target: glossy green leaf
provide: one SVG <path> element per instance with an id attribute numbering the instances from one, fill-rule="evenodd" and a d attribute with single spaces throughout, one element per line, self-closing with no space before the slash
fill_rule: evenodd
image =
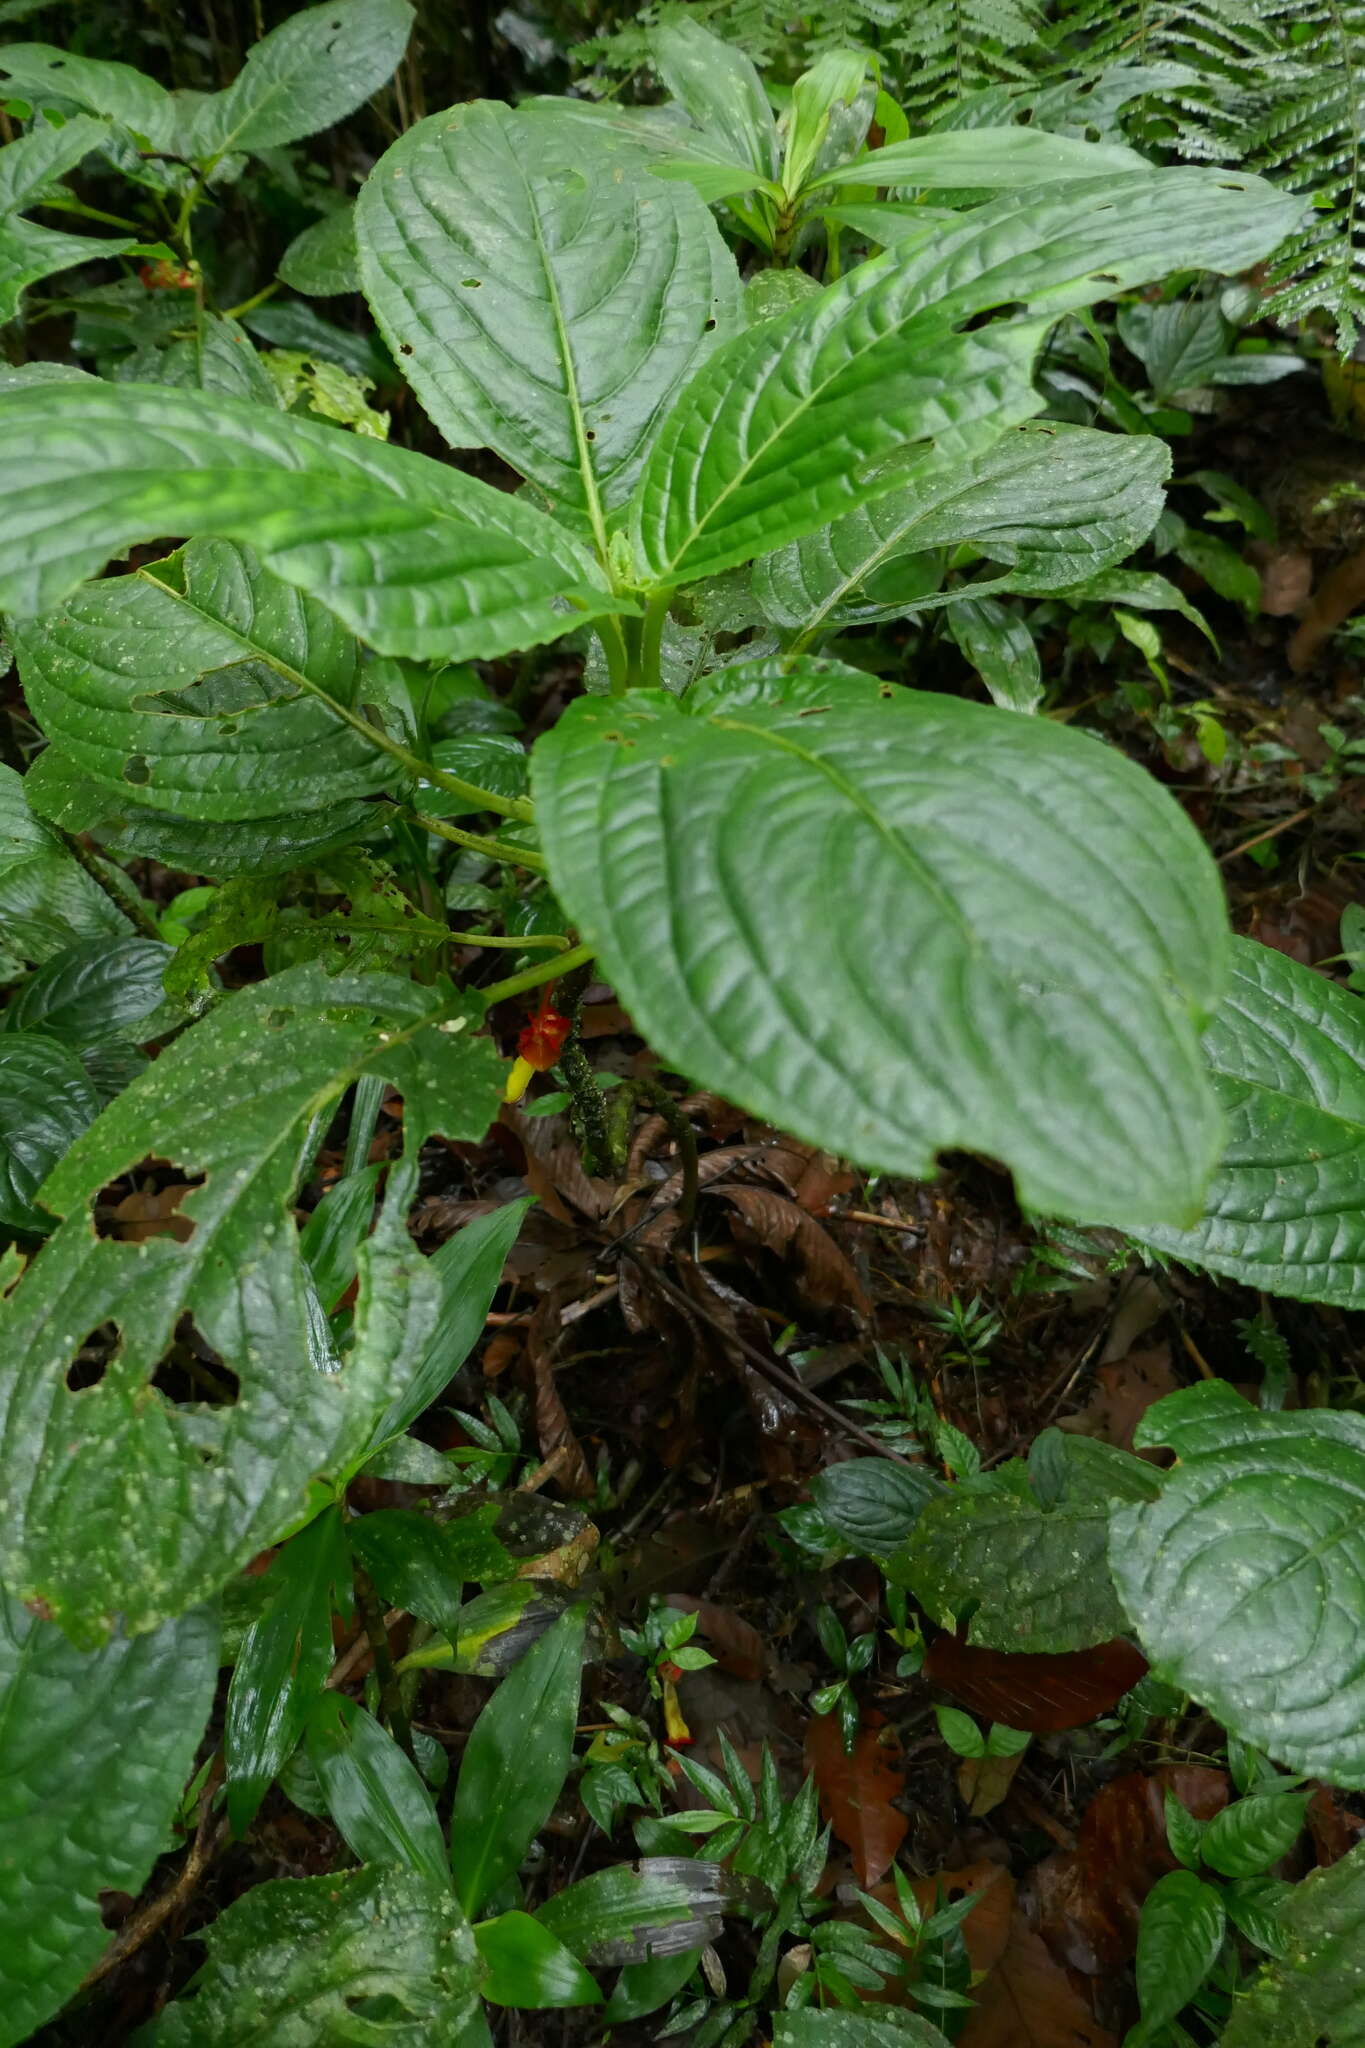
<path id="1" fill-rule="evenodd" d="M 327 297 L 360 290 L 359 258 L 356 245 L 354 206 L 349 204 L 328 213 L 295 236 L 279 261 L 278 275 L 289 288 L 309 296 Z"/>
<path id="2" fill-rule="evenodd" d="M 217 1621 L 203 1610 L 182 1615 L 149 1635 L 130 1640 L 118 1633 L 101 1651 L 78 1652 L 52 1622 L 38 1619 L 16 1599 L 0 1591 L 0 1917 L 6 1930 L 0 1948 L 0 2048 L 23 2042 L 69 1999 L 111 1938 L 100 1916 L 99 1894 L 112 1889 L 138 1894 L 162 1850 L 212 1703 L 218 1667 Z"/>
<path id="3" fill-rule="evenodd" d="M 477 101 L 432 117 L 404 135 L 383 158 L 359 195 L 357 229 L 363 284 L 386 339 L 429 413 L 453 447 L 490 446 L 605 543 L 604 514 L 627 498 L 654 433 L 671 400 L 713 345 L 739 326 L 738 272 L 701 198 L 687 186 L 652 178 L 633 146 L 579 123 Z"/>
<path id="4" fill-rule="evenodd" d="M 1305 1826 L 1306 1794 L 1268 1792 L 1235 1801 L 1211 1819 L 1202 1839 L 1202 1857 L 1208 1867 L 1231 1879 L 1263 1874 L 1289 1852 Z"/>
<path id="5" fill-rule="evenodd" d="M 1363 2048 L 1365 2033 L 1365 1845 L 1360 1845 L 1329 1867 L 1314 1871 L 1285 1898 L 1277 1915 L 1277 1930 L 1284 1943 L 1283 1958 L 1269 1963 L 1248 1991 L 1234 2000 L 1221 2048 Z"/>
<path id="6" fill-rule="evenodd" d="M 131 936 L 119 939 L 100 937 L 82 940 L 56 954 L 15 990 L 4 1012 L 0 1030 L 40 1030 L 80 1049 L 117 1036 L 142 1042 L 158 1035 L 184 1014 L 166 998 L 162 977 L 175 949 L 159 941 Z"/>
<path id="7" fill-rule="evenodd" d="M 8 481 L 0 513 L 0 606 L 22 616 L 51 609 L 118 550 L 174 532 L 207 534 L 252 545 L 266 571 L 315 597 L 381 653 L 453 660 L 479 658 L 556 637 L 565 629 L 565 596 L 587 616 L 618 607 L 594 562 L 557 523 L 525 501 L 415 453 L 240 401 L 148 386 L 62 385 L 0 394 L 0 462 Z"/>
<path id="8" fill-rule="evenodd" d="M 466 2028 L 478 2015 L 478 1987 L 484 1974 L 471 1930 L 449 1886 L 411 1871 L 377 1865 L 350 1872 L 257 1885 L 201 1933 L 209 1957 L 187 1993 L 166 2009 L 156 2027 L 155 2048 L 244 2048 L 244 2044 L 269 2043 L 271 2048 L 320 2048 L 320 2044 L 383 2043 L 383 2048 L 466 2048 Z"/>
<path id="9" fill-rule="evenodd" d="M 57 615 L 16 628 L 14 638 L 27 700 L 68 770 L 118 793 L 120 800 L 207 823 L 268 819 L 278 814 L 323 812 L 392 784 L 403 772 L 363 736 L 344 726 L 317 691 L 351 711 L 366 693 L 356 640 L 322 604 L 263 570 L 249 550 L 222 541 L 200 541 L 144 572 L 84 585 Z"/>
<path id="10" fill-rule="evenodd" d="M 1043 696 L 1040 655 L 1026 623 L 1020 615 L 991 598 L 973 598 L 954 605 L 948 615 L 948 630 L 963 655 L 980 676 L 993 702 L 1001 708 L 1024 714 L 1035 712 Z"/>
<path id="11" fill-rule="evenodd" d="M 1104 1474 L 1083 1467 L 1072 1474 L 1062 1500 L 1044 1511 L 1028 1483 L 1028 1467 L 1014 1460 L 993 1475 L 988 1489 L 978 1482 L 953 1488 L 925 1508 L 896 1567 L 934 1618 L 945 1624 L 972 1609 L 967 1641 L 987 1648 L 1024 1652 L 1070 1652 L 1108 1640 L 1123 1631 L 1125 1618 L 1116 1598 L 1106 1560 L 1110 1508 L 1115 1498 L 1129 1497 Z M 1149 1492 L 1160 1484 L 1157 1474 L 1133 1481 Z"/>
<path id="12" fill-rule="evenodd" d="M 977 210 L 930 241 L 863 265 L 813 300 L 730 341 L 694 377 L 659 432 L 637 489 L 632 521 L 637 559 L 647 575 L 663 586 L 717 572 L 840 516 L 897 486 L 913 446 L 932 441 L 935 463 L 948 470 L 1042 408 L 1031 382 L 1034 353 L 1047 325 L 1061 313 L 1182 266 L 1236 268 L 1272 247 L 1294 219 L 1298 205 L 1256 180 L 1221 172 L 1171 169 L 1006 197 Z M 1023 302 L 1027 317 L 959 330 L 993 308 Z"/>
<path id="13" fill-rule="evenodd" d="M 1359 1195 L 1365 1168 L 1365 1008 L 1358 997 L 1268 946 L 1241 939 L 1234 942 L 1230 991 L 1204 1038 L 1205 1052 L 1228 1123 L 1228 1140 L 1200 1221 L 1189 1230 L 1147 1229 L 1136 1233 L 1158 1250 L 1269 1292 L 1356 1308 L 1365 1306 L 1365 1213 Z"/>
<path id="14" fill-rule="evenodd" d="M 1195 1212 L 1220 1142 L 1219 1122 L 1199 1058 L 1195 1019 L 1218 999 L 1227 944 L 1220 884 L 1203 844 L 1173 801 L 1130 763 L 1074 730 L 812 664 L 783 679 L 754 663 L 702 680 L 682 708 L 659 692 L 578 702 L 533 751 L 533 792 L 556 893 L 652 1045 L 678 1071 L 816 1144 L 866 1166 L 924 1178 L 944 1145 L 986 1151 L 1013 1168 L 1022 1200 L 1040 1212 L 1109 1220 Z"/>
<path id="15" fill-rule="evenodd" d="M 666 1856 L 644 1858 L 634 1864 L 615 1864 L 552 1894 L 534 1916 L 576 1955 L 593 1966 L 628 1965 L 679 1952 L 694 1953 L 718 1935 L 725 1911 L 765 1904 L 765 1889 L 753 1879 L 726 1870 L 718 1863 Z"/>
<path id="16" fill-rule="evenodd" d="M 0 1033 L 0 1226 L 41 1234 L 52 1227 L 53 1218 L 34 1202 L 39 1187 L 76 1139 L 93 1123 L 101 1108 L 100 1096 L 76 1052 L 52 1036 L 37 1030 Z"/>
<path id="17" fill-rule="evenodd" d="M 866 2012 L 808 2010 L 799 2012 L 780 2012 L 773 2015 L 772 2048 L 947 2048 L 946 2037 L 924 2017 L 906 2012 L 873 2016 Z"/>
<path id="18" fill-rule="evenodd" d="M 849 109 L 856 101 L 867 72 L 867 53 L 858 49 L 827 51 L 794 82 L 786 125 L 782 180 L 786 193 L 795 193 L 806 187 L 830 140 L 831 118 L 837 108 Z"/>
<path id="19" fill-rule="evenodd" d="M 375 1428 L 374 1444 L 402 1432 L 437 1399 L 464 1362 L 482 1332 L 509 1253 L 531 1203 L 530 1198 L 506 1203 L 485 1216 L 474 1218 L 444 1243 L 426 1264 L 441 1291 L 437 1321 L 427 1350 Z"/>
<path id="20" fill-rule="evenodd" d="M 1221 1888 L 1225 1908 L 1230 1922 L 1265 1954 L 1277 1958 L 1283 1957 L 1288 1949 L 1287 1933 L 1281 1919 L 1281 1911 L 1295 1888 L 1288 1881 L 1264 1875 L 1232 1879 Z"/>
<path id="21" fill-rule="evenodd" d="M 942 1482 L 927 1467 L 899 1464 L 883 1458 L 864 1457 L 828 1466 L 810 1482 L 810 1496 L 823 1519 L 847 1542 L 868 1555 L 885 1555 L 906 1541 L 925 1507 L 943 1491 Z"/>
<path id="22" fill-rule="evenodd" d="M 890 188 L 969 188 L 975 190 L 1037 186 L 1150 171 L 1150 161 L 1122 144 L 1089 142 L 1032 127 L 1012 126 L 947 130 L 885 146 L 810 179 L 810 189 L 856 185 Z"/>
<path id="23" fill-rule="evenodd" d="M 1114 1511 L 1109 1559 L 1120 1598 L 1157 1676 L 1191 1694 L 1234 1734 L 1302 1772 L 1348 1787 L 1365 1787 L 1365 1651 L 1358 1622 L 1361 1586 L 1365 1583 L 1365 1418 L 1352 1413 L 1309 1410 L 1270 1414 L 1253 1408 L 1222 1381 L 1210 1381 L 1157 1401 L 1139 1424 L 1138 1447 L 1171 1446 L 1179 1459 L 1156 1502 Z"/>
<path id="24" fill-rule="evenodd" d="M 1219 1890 L 1183 1868 L 1159 1879 L 1144 1899 L 1139 1923 L 1135 1972 L 1144 2030 L 1153 2032 L 1175 2017 L 1204 1982 L 1222 1946 L 1227 1921 Z"/>
<path id="25" fill-rule="evenodd" d="M 349 1591 L 350 1563 L 339 1510 L 329 1508 L 281 1548 L 271 1564 L 267 1580 L 269 1605 L 247 1630 L 235 1664 L 226 1708 L 224 1738 L 228 1817 L 237 1836 L 245 1833 L 266 1791 L 302 1737 L 313 1702 L 321 1692 L 334 1655 L 331 1624 L 334 1586 Z"/>
<path id="26" fill-rule="evenodd" d="M 67 850 L 54 830 L 31 810 L 26 795 L 26 778 L 0 763 L 0 938 L 6 952 L 34 962 L 45 962 L 81 938 L 105 937 L 112 941 L 131 936 L 130 924 L 99 884 Z"/>
<path id="27" fill-rule="evenodd" d="M 326 4 L 296 11 L 248 51 L 242 71 L 226 90 L 202 99 L 185 126 L 181 153 L 196 159 L 217 158 L 230 150 L 256 151 L 295 142 L 333 124 L 358 107 L 385 83 L 403 57 L 414 16 L 408 0 L 326 0 Z"/>
<path id="28" fill-rule="evenodd" d="M 0 1307 L 7 1375 L 0 1385 L 0 1560 L 6 1580 L 26 1597 L 44 1597 L 73 1636 L 99 1641 L 119 1611 L 136 1632 L 205 1597 L 298 1514 L 310 1478 L 361 1457 L 374 1425 L 430 1339 L 440 1291 L 405 1232 L 417 1147 L 433 1128 L 466 1140 L 481 1136 L 495 1108 L 502 1063 L 462 1016 L 443 1017 L 441 993 L 380 975 L 331 976 L 307 965 L 238 992 L 177 1040 L 78 1140 L 40 1190 L 42 1206 L 66 1220 Z M 403 1092 L 408 1158 L 392 1173 L 384 1211 L 363 1250 L 355 1343 L 343 1367 L 310 1362 L 313 1297 L 289 1206 L 311 1151 L 313 1122 L 365 1071 L 379 1073 Z M 152 1153 L 188 1188 L 179 1212 L 194 1228 L 185 1243 L 164 1236 L 139 1244 L 95 1235 L 91 1214 L 100 1191 Z M 193 1390 L 182 1367 L 149 1386 L 187 1314 L 196 1337 L 222 1362 Z"/>
<path id="29" fill-rule="evenodd" d="M 471 1915 L 517 1870 L 535 1834 L 553 1809 L 571 1762 L 579 1696 L 587 1611 L 582 1604 L 570 1608 L 519 1660 L 480 1713 L 467 1742 L 451 1817 L 450 1844 L 456 1892 Z"/>
<path id="30" fill-rule="evenodd" d="M 429 1790 L 412 1762 L 379 1722 L 355 1702 L 336 1692 L 325 1692 L 313 1702 L 307 1721 L 307 1752 L 323 1791 L 333 1820 L 352 1851 L 366 1861 L 397 1864 L 417 1872 L 436 1886 L 450 1883 L 444 1838 Z"/>
<path id="31" fill-rule="evenodd" d="M 615 1983 L 602 2015 L 604 2025 L 615 2026 L 657 2011 L 680 1991 L 698 1967 L 698 1951 L 685 1950 L 675 1955 L 658 1955 L 647 1961 L 626 1965 Z"/>
<path id="32" fill-rule="evenodd" d="M 484 1526 L 473 1544 L 462 1537 L 461 1523 L 447 1524 L 410 1510 L 385 1509 L 360 1517 L 352 1528 L 352 1544 L 385 1601 L 423 1619 L 453 1640 L 459 1631 L 460 1597 L 465 1578 L 513 1574 L 516 1565 L 508 1554 Z"/>
<path id="33" fill-rule="evenodd" d="M 521 1911 L 509 1911 L 474 1928 L 477 1947 L 488 1973 L 482 1986 L 483 1996 L 493 2005 L 534 2010 L 601 2004 L 603 1993 L 573 1953 L 537 1919 Z"/>
<path id="34" fill-rule="evenodd" d="M 377 1164 L 344 1176 L 328 1188 L 301 1232 L 300 1249 L 310 1269 L 319 1300 L 327 1313 L 332 1313 L 356 1276 L 358 1253 L 372 1226 L 381 1166 Z"/>
<path id="35" fill-rule="evenodd" d="M 1008 588 L 1039 595 L 1074 585 L 1122 560 L 1146 539 L 1161 513 L 1170 451 L 1157 437 L 1123 436 L 1048 422 L 1009 432 L 982 456 L 949 470 L 932 470 L 921 483 L 907 485 L 756 563 L 754 589 L 767 616 L 779 625 L 800 628 L 803 642 L 828 626 L 899 616 L 920 604 L 932 589 L 905 588 L 907 557 L 969 543 L 1009 570 L 961 588 L 964 596 Z"/>

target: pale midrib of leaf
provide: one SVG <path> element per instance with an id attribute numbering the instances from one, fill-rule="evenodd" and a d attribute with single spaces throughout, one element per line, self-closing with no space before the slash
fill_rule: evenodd
<path id="1" fill-rule="evenodd" d="M 913 517 L 864 560 L 839 584 L 832 590 L 788 648 L 786 658 L 789 662 L 801 654 L 822 630 L 829 615 L 878 568 L 890 558 L 908 551 L 905 546 L 906 539 L 923 520 L 923 513 Z"/>
<path id="2" fill-rule="evenodd" d="M 525 183 L 527 209 L 533 223 L 535 243 L 543 274 L 566 384 L 566 393 L 588 513 L 599 558 L 605 568 L 608 556 L 606 521 L 591 460 L 578 384 L 577 369 L 555 275 L 544 240 L 539 212 L 532 202 L 530 185 Z"/>

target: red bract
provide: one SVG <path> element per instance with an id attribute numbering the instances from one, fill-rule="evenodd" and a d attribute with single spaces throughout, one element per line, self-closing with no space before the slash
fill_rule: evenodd
<path id="1" fill-rule="evenodd" d="M 545 1071 L 554 1066 L 571 1031 L 571 1020 L 553 1008 L 548 991 L 520 1034 L 517 1049 L 518 1057 L 537 1071 Z"/>

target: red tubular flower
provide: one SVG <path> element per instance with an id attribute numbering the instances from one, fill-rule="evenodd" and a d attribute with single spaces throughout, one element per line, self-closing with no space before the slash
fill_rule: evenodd
<path id="1" fill-rule="evenodd" d="M 507 1102 L 517 1102 L 524 1093 L 534 1072 L 546 1071 L 554 1066 L 572 1029 L 571 1019 L 554 1009 L 551 1000 L 551 992 L 548 986 L 538 1007 L 519 1035 L 516 1060 L 511 1070 L 505 1092 Z"/>

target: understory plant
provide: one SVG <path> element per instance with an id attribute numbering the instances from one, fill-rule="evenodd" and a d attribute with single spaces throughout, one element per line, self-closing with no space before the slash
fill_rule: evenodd
<path id="1" fill-rule="evenodd" d="M 220 96 L 172 95 L 123 67 L 12 45 L 2 65 L 32 124 L 0 157 L 1 250 L 15 291 L 90 260 L 91 244 L 29 221 L 94 152 L 148 181 L 157 222 L 96 252 L 157 271 L 71 302 L 97 370 L 37 361 L 0 373 L 0 605 L 33 734 L 24 773 L 0 769 L 0 940 L 12 993 L 0 1031 L 0 1541 L 8 1794 L 0 2042 L 20 2041 L 72 1994 L 103 1949 L 97 1895 L 142 1884 L 178 1810 L 224 1663 L 234 1668 L 199 1824 L 248 1828 L 271 1784 L 331 1817 L 362 1869 L 260 1887 L 214 1924 L 203 1974 L 155 2026 L 166 2044 L 281 2038 L 479 2044 L 494 2006 L 602 2005 L 607 2025 L 666 2005 L 697 2041 L 740 2042 L 761 2019 L 777 2048 L 944 2040 L 928 2018 L 848 2021 L 878 1945 L 820 1918 L 815 1804 L 688 1769 L 706 1818 L 657 1811 L 678 1774 L 628 1716 L 587 1760 L 599 1816 L 643 1805 L 644 1862 L 597 1871 L 528 1912 L 522 1868 L 570 1770 L 582 1662 L 612 1644 L 587 1575 L 596 1529 L 534 1509 L 517 1421 L 496 1399 L 449 1454 L 410 1435 L 472 1350 L 523 1212 L 508 1204 L 424 1259 L 407 1229 L 427 1142 L 475 1145 L 530 1074 L 556 1069 L 595 1171 L 621 1166 L 623 1125 L 648 1084 L 599 1085 L 575 1026 L 589 977 L 608 983 L 663 1068 L 864 1169 L 928 1179 L 948 1147 L 999 1161 L 1030 1215 L 1114 1229 L 1148 1252 L 1309 1301 L 1365 1303 L 1365 1043 L 1354 994 L 1231 932 L 1217 868 L 1173 794 L 1081 726 L 1042 715 L 1043 682 L 1001 599 L 1138 603 L 1127 561 L 1163 516 L 1165 443 L 1052 418 L 1037 366 L 1058 323 L 1187 273 L 1249 273 L 1304 226 L 1300 200 L 1239 169 L 1158 166 L 1127 145 L 1002 121 L 868 148 L 879 92 L 859 52 L 802 73 L 780 122 L 745 55 L 680 28 L 666 46 L 675 110 L 655 119 L 570 101 L 459 104 L 403 132 L 292 269 L 334 291 L 358 274 L 384 347 L 447 457 L 389 443 L 367 384 L 260 359 L 241 320 L 214 307 L 194 234 L 215 182 L 353 108 L 397 62 L 409 14 L 399 0 L 343 0 L 293 16 Z M 935 1456 L 837 1465 L 813 1489 L 830 1540 L 881 1564 L 911 1658 L 907 1602 L 986 1649 L 1065 1653 L 1135 1634 L 1156 1676 L 1289 1771 L 1365 1788 L 1365 1667 L 1359 1647 L 1365 1424 L 1353 1413 L 1257 1406 L 1215 1380 L 1157 1402 L 1136 1438 L 1170 1467 L 1070 1436 L 988 1469 L 908 1373 L 887 1367 L 875 1441 Z M 991 700 L 906 687 L 859 661 L 858 627 L 943 611 Z M 500 1681 L 455 1771 L 410 1718 L 414 1679 L 431 1668 Z M 528 750 L 476 665 L 512 658 L 524 682 L 552 662 L 588 682 Z M 1252 1998 L 1290 2000 L 1284 1959 L 1362 1920 L 1358 1872 L 1318 1879 Z M 705 1660 L 687 1622 L 659 1616 L 628 1636 L 660 1694 Z M 758 1927 L 748 1988 L 688 1984 L 727 1910 Z M 827 1706 L 854 1733 L 857 1684 L 876 1647 L 826 1619 Z M 82 1831 L 42 1733 L 59 1714 L 100 1802 Z M 355 1613 L 374 1664 L 365 1706 L 343 1694 L 332 1617 Z M 351 1512 L 359 1475 L 444 1489 L 438 1509 Z M 988 1312 L 954 1301 L 941 1332 L 974 1372 L 997 1335 Z M 294 1204 L 340 1112 L 345 1167 L 300 1227 Z M 201 880 L 158 909 L 134 879 L 140 860 Z M 1189 1863 L 1186 1904 L 1212 1928 L 1233 1905 Z M 1186 1992 L 1228 1992 L 1223 1920 Z M 225 991 L 217 962 L 258 945 L 261 978 Z M 401 1150 L 371 1162 L 378 1116 L 401 1099 Z M 386 1607 L 417 1618 L 422 1638 L 394 1664 Z M 949 1945 L 957 1920 L 931 1914 L 907 1947 Z M 42 1937 L 57 1914 L 77 1930 L 55 1967 Z"/>

